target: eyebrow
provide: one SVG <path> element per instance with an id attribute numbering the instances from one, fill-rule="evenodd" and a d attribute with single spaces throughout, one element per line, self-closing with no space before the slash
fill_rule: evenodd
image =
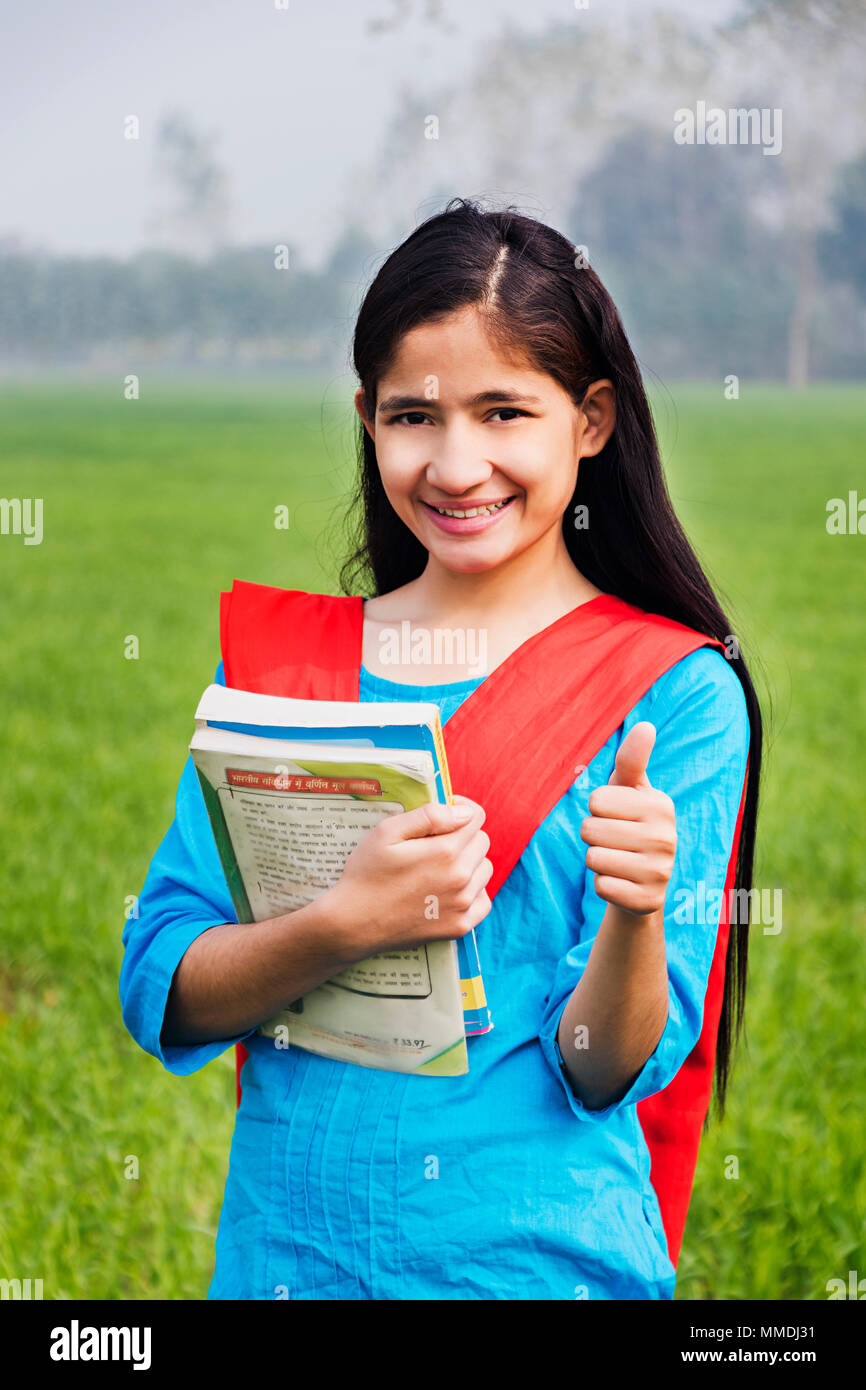
<path id="1" fill-rule="evenodd" d="M 467 407 L 504 402 L 542 404 L 541 398 L 507 389 L 494 389 L 478 393 L 465 401 Z M 379 403 L 378 410 L 383 413 L 394 411 L 427 410 L 438 404 L 437 400 L 423 397 L 397 395 L 388 397 Z"/>

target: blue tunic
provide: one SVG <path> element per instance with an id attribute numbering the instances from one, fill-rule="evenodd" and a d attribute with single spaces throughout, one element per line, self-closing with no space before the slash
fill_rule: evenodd
<path id="1" fill-rule="evenodd" d="M 636 1104 L 669 1084 L 697 1041 L 748 752 L 748 718 L 741 684 L 720 651 L 705 647 L 688 654 L 657 680 L 539 827 L 475 931 L 494 1031 L 468 1040 L 470 1073 L 457 1079 L 401 1075 L 322 1058 L 294 1047 L 282 1051 L 253 1031 L 242 1038 L 248 1049 L 208 1297 L 214 1299 L 672 1299 L 675 1282 Z M 607 904 L 595 892 L 580 831 L 591 789 L 608 782 L 618 747 L 632 724 L 649 719 L 658 731 L 647 774 L 675 803 L 678 845 L 665 911 L 670 1011 L 662 1038 L 625 1096 L 602 1110 L 588 1110 L 572 1092 L 554 1041 L 563 1008 L 582 973 Z M 137 1043 L 176 1075 L 190 1075 L 241 1039 L 162 1048 L 160 1036 L 172 976 L 189 944 L 208 926 L 236 920 L 192 763 L 188 758 L 177 793 L 175 818 L 153 859 L 139 900 L 139 916 L 126 921 L 120 993 L 124 1022 Z M 361 667 L 360 699 L 437 701 L 444 723 L 482 679 L 422 687 L 386 681 Z M 697 894 L 699 924 L 702 883 L 710 906 L 704 925 L 695 925 L 682 890 Z"/>

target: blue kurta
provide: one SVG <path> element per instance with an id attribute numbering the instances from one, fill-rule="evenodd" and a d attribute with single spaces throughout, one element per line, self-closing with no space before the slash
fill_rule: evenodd
<path id="1" fill-rule="evenodd" d="M 251 1054 L 242 1073 L 243 1097 L 235 1126 L 209 1299 L 672 1299 L 675 1282 L 636 1104 L 669 1084 L 700 1036 L 704 1000 L 748 753 L 748 719 L 741 683 L 720 651 L 701 647 L 659 678 L 539 827 L 475 932 L 494 1031 L 468 1040 L 470 1073 L 457 1079 L 402 1075 L 325 1059 L 294 1047 L 282 1051 L 255 1031 L 242 1037 Z M 591 789 L 608 782 L 623 736 L 641 719 L 658 729 L 647 776 L 675 802 L 678 844 L 665 910 L 670 1015 L 657 1047 L 623 1098 L 602 1110 L 587 1110 L 571 1090 L 554 1042 L 562 1009 L 581 976 L 607 904 L 595 892 L 580 831 Z M 124 1022 L 137 1042 L 175 1075 L 190 1075 L 241 1039 L 162 1048 L 160 1036 L 172 976 L 191 941 L 213 924 L 236 921 L 192 762 L 188 759 L 178 786 L 175 819 L 153 859 L 139 900 L 139 916 L 126 921 L 120 992 Z M 360 700 L 438 702 L 444 723 L 482 679 L 422 687 L 386 681 L 361 667 Z M 684 889 L 698 895 L 697 926 L 689 916 Z M 701 926 L 701 884 L 711 908 Z"/>

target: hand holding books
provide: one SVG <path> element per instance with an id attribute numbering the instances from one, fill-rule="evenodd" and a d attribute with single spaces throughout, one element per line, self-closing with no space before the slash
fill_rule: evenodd
<path id="1" fill-rule="evenodd" d="M 385 819 L 366 832 L 346 860 L 340 880 L 328 892 L 334 921 L 342 922 L 349 951 L 360 959 L 386 950 L 407 949 L 428 941 L 463 937 L 492 910 L 485 887 L 494 869 L 486 855 L 491 842 L 481 827 L 486 813 L 478 804 L 464 797 L 455 796 L 453 806 L 433 802 Z"/>

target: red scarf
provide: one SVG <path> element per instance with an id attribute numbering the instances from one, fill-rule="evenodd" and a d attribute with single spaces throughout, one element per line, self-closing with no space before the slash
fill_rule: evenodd
<path id="1" fill-rule="evenodd" d="M 722 642 L 605 593 L 571 611 L 526 641 L 482 681 L 448 720 L 443 731 L 453 789 L 484 806 L 494 872 L 486 888 L 492 900 L 544 819 L 657 679 L 692 650 Z M 234 580 L 232 592 L 221 594 L 220 625 L 224 675 L 228 687 L 302 699 L 358 701 L 362 654 L 363 600 L 359 597 L 321 595 Z M 658 1198 L 672 1264 L 677 1263 L 690 1198 L 702 1128 L 710 1100 L 717 1034 L 723 998 L 727 946 L 729 890 L 733 887 L 748 772 L 747 766 L 736 824 L 699 1040 L 668 1087 L 636 1105 L 651 1158 L 651 1180 Z M 249 1052 L 237 1044 L 237 1103 L 241 1097 L 241 1069 Z M 513 767 L 521 767 L 521 796 L 513 795 Z"/>

